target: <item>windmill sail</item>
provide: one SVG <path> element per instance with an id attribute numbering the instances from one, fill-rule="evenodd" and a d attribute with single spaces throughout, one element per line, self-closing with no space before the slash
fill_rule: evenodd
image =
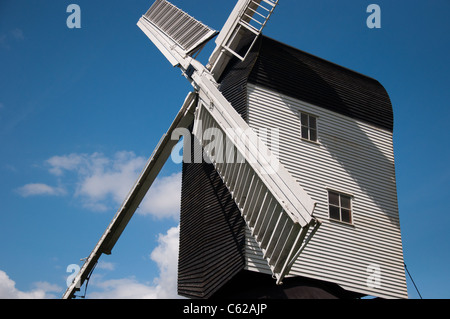
<path id="1" fill-rule="evenodd" d="M 169 52 L 160 45 L 157 46 L 169 60 L 173 66 L 177 65 L 177 59 L 174 60 L 173 54 L 185 58 L 194 53 L 213 37 L 218 33 L 186 13 L 179 9 L 169 2 L 164 0 L 157 0 L 140 20 L 138 25 L 152 40 L 155 44 L 161 41 L 168 43 L 170 48 Z"/>
<path id="2" fill-rule="evenodd" d="M 246 58 L 265 26 L 276 7 L 279 0 L 239 0 L 225 24 L 216 40 L 216 47 L 211 56 L 209 61 L 209 65 L 211 72 L 217 81 L 232 57 L 235 56 L 242 60 Z M 237 51 L 239 44 L 246 31 L 250 31 L 253 36 L 253 40 L 244 54 L 239 54 Z"/>
<path id="3" fill-rule="evenodd" d="M 169 35 L 172 40 L 189 55 L 218 33 L 181 10 L 180 10 L 172 4 L 164 0 L 157 0 L 147 12 L 144 16 L 147 19 L 167 35 Z"/>
<path id="4" fill-rule="evenodd" d="M 305 237 L 311 226 L 317 228 L 320 224 L 313 216 L 315 203 L 297 182 L 293 178 L 231 105 L 217 88 L 218 84 L 209 70 L 196 60 L 189 56 L 184 56 L 178 52 L 177 48 L 171 45 L 171 34 L 166 33 L 155 27 L 153 23 L 142 17 L 138 25 L 174 65 L 179 65 L 199 93 L 199 102 L 197 106 L 193 133 L 206 148 L 208 141 L 203 138 L 207 129 L 215 129 L 219 135 L 226 136 L 232 148 L 233 158 L 242 158 L 243 162 L 226 161 L 218 160 L 214 154 L 205 150 L 219 175 L 225 183 L 261 250 L 279 284 L 287 274 L 289 270 L 305 243 Z M 251 19 L 256 10 L 249 10 L 262 1 L 246 1 L 240 0 L 226 24 L 219 37 L 219 46 L 227 45 L 236 37 L 233 31 L 237 26 Z M 272 10 L 276 4 L 273 0 L 263 2 L 273 4 Z M 218 56 L 209 61 L 216 61 L 222 57 Z M 220 67 L 226 67 L 223 60 Z"/>
<path id="5" fill-rule="evenodd" d="M 210 59 L 210 67 L 205 67 L 191 56 L 215 35 L 214 31 L 165 0 L 157 0 L 137 24 L 169 61 L 174 66 L 180 67 L 184 74 L 192 83 L 196 91 L 188 94 L 184 104 L 167 132 L 161 140 L 134 186 L 79 272 L 64 294 L 63 298 L 73 298 L 75 293 L 88 277 L 102 254 L 109 254 L 164 164 L 167 160 L 172 149 L 178 141 L 170 138 L 176 128 L 188 128 L 194 123 L 193 133 L 200 141 L 217 172 L 229 190 L 255 240 L 262 250 L 273 274 L 280 284 L 305 246 L 320 224 L 313 214 L 315 203 L 234 109 L 218 89 L 217 78 L 230 60 L 239 41 L 239 28 L 245 27 L 258 36 L 279 1 L 269 0 L 240 0 L 218 37 L 216 49 Z M 224 160 L 220 160 L 214 152 L 209 152 L 205 132 L 212 129 L 226 137 L 229 148 Z M 258 12 L 265 3 L 263 9 L 269 13 L 263 14 Z M 261 16 L 263 20 L 255 21 L 255 15 Z M 245 55 L 237 57 L 245 60 Z"/>
<path id="6" fill-rule="evenodd" d="M 312 216 L 315 204 L 309 196 L 268 149 L 256 134 L 225 99 L 210 81 L 206 79 L 199 79 L 200 93 L 200 102 L 197 108 L 195 123 L 201 123 L 201 127 L 197 124 L 194 128 L 194 134 L 201 142 L 204 147 L 208 146 L 209 140 L 203 138 L 206 130 L 215 129 L 223 136 L 227 136 L 226 140 L 232 147 L 227 146 L 228 151 L 223 158 L 216 157 L 220 152 L 213 153 L 206 151 L 217 172 L 228 188 L 255 240 L 263 252 L 265 257 L 279 285 L 288 273 L 303 247 L 305 238 L 310 226 L 320 226 Z M 246 160 L 239 161 L 240 157 Z"/>

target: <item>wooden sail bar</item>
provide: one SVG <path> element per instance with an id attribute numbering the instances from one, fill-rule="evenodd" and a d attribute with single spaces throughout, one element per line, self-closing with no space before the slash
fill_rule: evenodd
<path id="1" fill-rule="evenodd" d="M 166 133 L 162 137 L 134 185 L 126 198 L 94 248 L 85 261 L 79 272 L 74 279 L 63 295 L 63 299 L 71 299 L 84 283 L 94 268 L 102 254 L 110 254 L 117 241 L 126 227 L 162 168 L 165 164 L 178 140 L 172 138 L 172 133 L 178 128 L 185 128 L 189 127 L 194 119 L 193 110 L 196 104 L 197 96 L 194 92 L 188 94 L 182 107 Z"/>
<path id="2" fill-rule="evenodd" d="M 241 60 L 245 59 L 272 15 L 279 1 L 267 0 L 239 0 L 216 40 L 216 47 L 210 58 L 208 67 L 217 81 L 233 55 Z M 250 45 L 246 48 L 245 52 L 238 52 L 240 42 L 245 33 L 245 29 L 249 31 L 253 34 L 253 40 Z"/>

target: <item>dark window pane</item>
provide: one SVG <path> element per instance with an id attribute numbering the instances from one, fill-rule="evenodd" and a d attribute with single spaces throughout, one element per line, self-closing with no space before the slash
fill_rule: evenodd
<path id="1" fill-rule="evenodd" d="M 317 141 L 317 131 L 312 129 L 310 131 L 310 140 L 313 141 Z"/>
<path id="2" fill-rule="evenodd" d="M 308 126 L 308 115 L 304 113 L 301 113 L 301 125 L 304 126 Z"/>
<path id="3" fill-rule="evenodd" d="M 345 209 L 341 209 L 342 221 L 344 222 L 351 223 L 351 215 L 350 210 Z"/>
<path id="4" fill-rule="evenodd" d="M 350 197 L 343 195 L 341 195 L 341 207 L 349 209 L 351 208 L 350 205 Z"/>
<path id="5" fill-rule="evenodd" d="M 339 206 L 339 194 L 333 192 L 329 192 L 329 203 L 333 205 Z"/>
<path id="6" fill-rule="evenodd" d="M 309 127 L 312 129 L 316 129 L 316 118 L 312 116 L 309 116 Z"/>
<path id="7" fill-rule="evenodd" d="M 332 206 L 330 204 L 329 209 L 329 214 L 331 219 L 333 219 L 340 220 L 340 216 L 339 209 L 338 207 Z"/>
<path id="8" fill-rule="evenodd" d="M 307 139 L 309 138 L 308 133 L 308 128 L 306 126 L 302 126 L 301 131 L 302 138 Z"/>

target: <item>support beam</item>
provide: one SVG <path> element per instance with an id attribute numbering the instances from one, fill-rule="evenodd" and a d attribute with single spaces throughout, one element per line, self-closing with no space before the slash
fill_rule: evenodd
<path id="1" fill-rule="evenodd" d="M 117 241 L 119 238 L 157 176 L 169 157 L 173 148 L 179 141 L 172 139 L 172 133 L 178 128 L 187 128 L 192 124 L 194 117 L 193 113 L 197 100 L 197 95 L 191 91 L 188 95 L 183 105 L 166 134 L 163 136 L 127 197 L 105 231 L 69 287 L 63 295 L 63 299 L 71 299 L 84 283 L 97 263 L 102 254 L 110 254 Z"/>

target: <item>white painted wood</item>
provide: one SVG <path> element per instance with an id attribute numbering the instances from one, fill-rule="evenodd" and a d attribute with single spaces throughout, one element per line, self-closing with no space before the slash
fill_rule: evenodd
<path id="1" fill-rule="evenodd" d="M 213 37 L 217 32 L 210 28 L 175 6 L 171 3 L 165 0 L 156 0 L 150 8 L 145 14 L 143 18 L 147 20 L 165 34 L 184 51 L 185 55 L 189 55 L 204 43 Z"/>
<path id="2" fill-rule="evenodd" d="M 187 129 L 192 123 L 194 119 L 193 113 L 197 100 L 197 93 L 189 92 L 182 107 L 166 133 L 162 137 L 135 183 L 112 220 L 72 282 L 63 295 L 63 299 L 71 299 L 80 288 L 90 275 L 102 254 L 110 254 L 117 241 L 126 227 L 162 168 L 169 157 L 175 145 L 179 142 L 180 135 L 177 140 L 172 138 L 172 134 L 175 130 L 180 128 Z"/>
<path id="3" fill-rule="evenodd" d="M 203 106 L 200 111 L 204 110 L 210 113 L 218 124 L 219 128 L 225 131 L 232 141 L 233 146 L 238 150 L 263 181 L 266 186 L 277 199 L 294 221 L 302 226 L 309 224 L 312 218 L 315 203 L 303 189 L 300 184 L 295 182 L 291 175 L 286 169 L 270 151 L 254 132 L 219 91 L 211 75 L 205 72 L 195 72 L 192 77 L 197 86 L 200 88 L 199 93 L 200 97 L 203 101 Z M 200 70 L 201 65 L 197 65 L 196 69 Z M 194 126 L 194 135 L 196 130 L 196 126 Z"/>
<path id="4" fill-rule="evenodd" d="M 242 60 L 244 60 L 264 28 L 278 3 L 278 0 L 238 0 L 233 10 L 216 39 L 216 47 L 210 57 L 209 62 L 209 69 L 216 80 L 218 80 L 232 57 L 235 56 Z M 254 34 L 254 40 L 247 50 L 247 53 L 242 56 L 235 52 L 244 33 L 244 29 L 248 30 Z"/>
<path id="5" fill-rule="evenodd" d="M 207 155 L 230 192 L 250 230 L 255 242 L 262 252 L 270 271 L 276 278 L 279 285 L 287 274 L 288 275 L 296 256 L 301 252 L 305 244 L 304 239 L 310 227 L 314 228 L 320 225 L 312 215 L 315 204 L 301 187 L 259 138 L 214 85 L 215 81 L 207 72 L 195 72 L 192 76 L 193 80 L 199 88 L 200 101 L 196 111 L 193 133 L 200 141 Z M 228 144 L 224 146 L 223 141 L 217 142 L 218 136 L 227 137 L 226 142 L 230 144 L 236 157 L 246 160 L 238 166 L 236 161 L 224 161 L 220 150 L 229 149 Z M 204 136 L 214 128 L 214 140 L 210 135 Z M 210 147 L 211 141 L 215 141 L 214 146 Z"/>
<path id="6" fill-rule="evenodd" d="M 173 67 L 178 65 L 180 60 L 185 59 L 183 53 L 178 52 L 175 49 L 175 44 L 172 40 L 172 42 L 162 34 L 146 19 L 143 17 L 138 21 L 137 25 L 147 36 L 167 59 Z M 174 49 L 167 49 L 170 47 Z"/>
<path id="7" fill-rule="evenodd" d="M 280 145 L 277 154 L 280 161 L 311 197 L 317 204 L 314 215 L 322 221 L 322 225 L 293 267 L 290 274 L 309 277 L 336 283 L 348 290 L 385 298 L 406 298 L 407 294 L 396 189 L 392 133 L 369 124 L 289 97 L 249 83 L 248 88 L 249 111 L 248 116 L 249 126 L 257 131 L 261 128 L 278 128 L 280 132 Z M 328 216 L 328 188 L 353 195 L 352 206 L 353 225 L 350 225 L 330 220 Z M 262 253 L 247 230 L 247 269 L 271 273 L 262 257 Z M 300 111 L 309 113 L 318 117 L 318 143 L 302 140 L 300 134 Z M 369 267 L 376 265 L 380 270 L 380 287 L 370 287 L 366 282 L 372 274 Z"/>

